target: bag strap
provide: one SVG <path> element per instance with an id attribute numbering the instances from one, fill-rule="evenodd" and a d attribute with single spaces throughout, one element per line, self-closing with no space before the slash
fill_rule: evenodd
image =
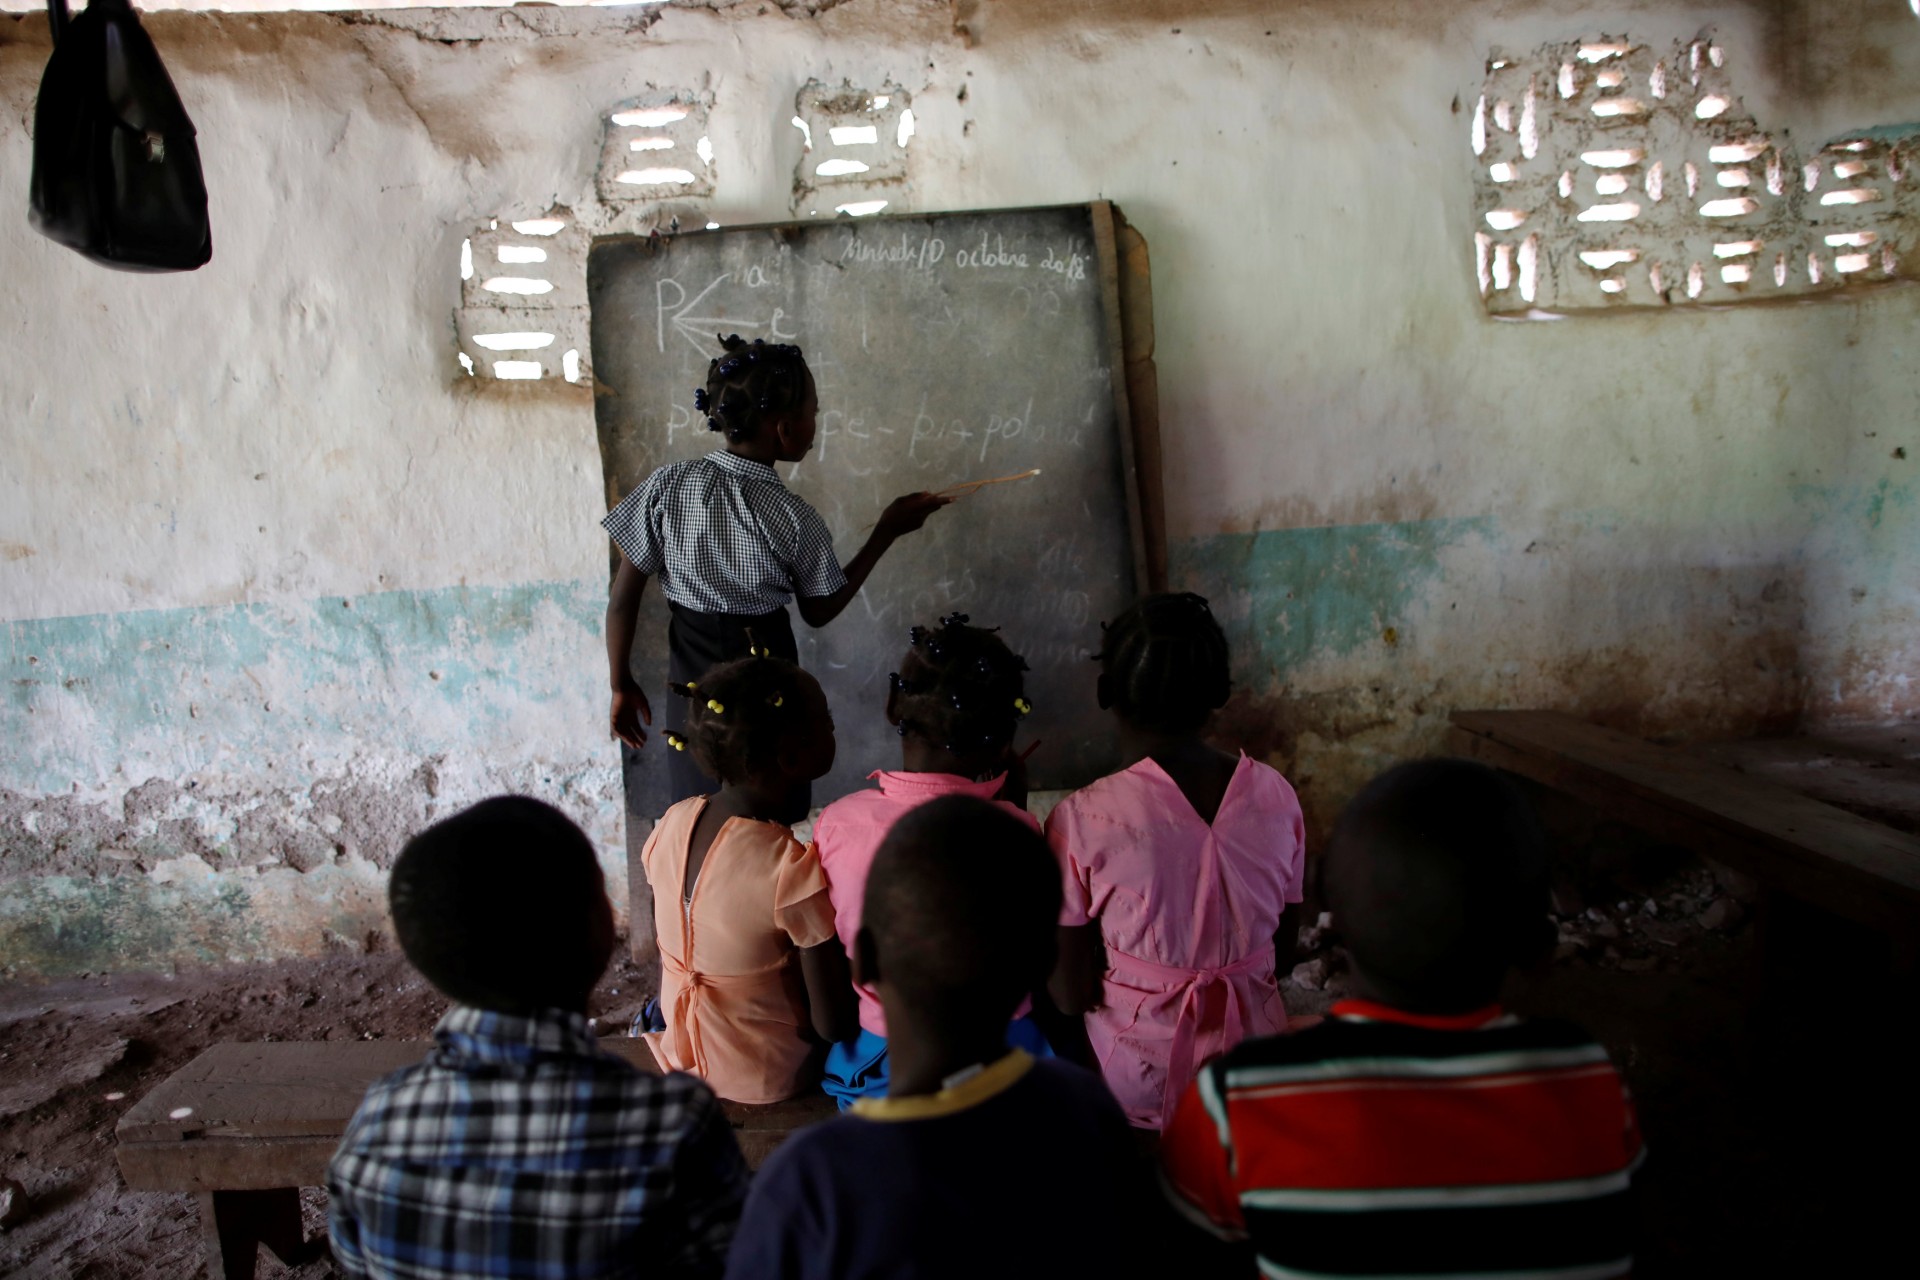
<path id="1" fill-rule="evenodd" d="M 54 45 L 57 47 L 70 22 L 70 15 L 66 0 L 48 0 L 49 25 Z"/>

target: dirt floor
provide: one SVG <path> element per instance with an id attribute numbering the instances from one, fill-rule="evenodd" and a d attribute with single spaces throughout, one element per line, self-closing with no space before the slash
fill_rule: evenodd
<path id="1" fill-rule="evenodd" d="M 1911 987 L 1896 986 L 1874 941 L 1835 923 L 1763 911 L 1750 883 L 1605 828 L 1587 833 L 1555 892 L 1562 941 L 1552 962 L 1516 979 L 1510 1002 L 1520 1010 L 1569 1017 L 1590 1027 L 1612 1050 L 1636 1091 L 1651 1154 L 1642 1179 L 1641 1275 L 1852 1273 L 1880 1255 L 1912 1176 L 1900 1173 L 1919 1134 L 1899 1023 L 1913 1007 Z M 124 1191 L 113 1158 L 113 1124 L 140 1096 L 213 1042 L 234 1039 L 426 1038 L 444 1005 L 395 952 L 163 976 L 123 976 L 15 986 L 0 995 L 0 1174 L 25 1186 L 26 1210 L 0 1237 L 0 1275 L 57 1279 L 199 1274 L 201 1238 L 191 1197 Z M 1287 984 L 1290 1010 L 1317 1012 L 1339 995 L 1346 981 L 1336 937 L 1310 929 L 1310 953 Z M 623 1034 L 640 1000 L 642 976 L 622 957 L 603 980 L 593 1006 L 604 1034 Z M 260 1274 L 318 1280 L 333 1273 L 325 1260 L 290 1271 L 263 1253 Z M 309 1233 L 324 1233 L 323 1194 L 303 1193 Z M 1763 972 L 1755 942 L 1765 926 L 1773 960 Z"/>
<path id="2" fill-rule="evenodd" d="M 225 1040 L 427 1039 L 446 1004 L 391 948 L 370 954 L 183 973 L 177 976 L 129 975 L 12 986 L 0 994 L 0 1174 L 25 1186 L 27 1211 L 0 1235 L 0 1276 L 53 1280 L 106 1280 L 204 1275 L 197 1209 L 191 1196 L 128 1192 L 113 1159 L 113 1125 L 140 1097 L 211 1044 Z M 638 972 L 617 956 L 590 1006 L 604 1034 L 623 1034 L 639 1005 Z M 335 1273 L 327 1261 L 289 1270 L 262 1251 L 259 1276 L 320 1280 Z M 302 1192 L 308 1234 L 324 1235 L 325 1194 L 312 1188 Z"/>

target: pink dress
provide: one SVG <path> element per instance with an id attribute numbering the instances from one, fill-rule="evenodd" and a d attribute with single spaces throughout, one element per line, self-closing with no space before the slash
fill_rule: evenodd
<path id="1" fill-rule="evenodd" d="M 1133 1125 L 1160 1129 L 1200 1064 L 1249 1037 L 1283 1030 L 1287 1019 L 1276 984 L 1273 936 L 1284 909 L 1302 898 L 1305 838 L 1301 810 L 1292 788 L 1279 773 L 1242 755 L 1211 827 L 1203 821 L 1172 779 L 1150 758 L 1074 792 L 1052 811 L 1045 828 L 1064 875 L 1063 927 L 1097 923 L 1108 956 L 1100 1007 L 1086 1015 L 1086 1031 L 1104 1076 Z"/>
<path id="2" fill-rule="evenodd" d="M 877 771 L 868 776 L 879 783 L 879 789 L 856 792 L 826 806 L 814 826 L 814 848 L 825 871 L 837 932 L 850 958 L 854 953 L 854 939 L 860 926 L 866 879 L 881 844 L 894 823 L 909 810 L 939 797 L 961 793 L 992 801 L 1004 787 L 1004 775 L 980 782 L 948 774 Z M 869 986 L 857 985 L 860 1026 L 883 1039 L 887 1035 L 884 1014 L 878 997 Z M 1039 823 L 1025 811 L 1007 802 L 997 804 L 1038 831 Z M 1020 1014 L 1030 1007 L 1024 1002 Z"/>

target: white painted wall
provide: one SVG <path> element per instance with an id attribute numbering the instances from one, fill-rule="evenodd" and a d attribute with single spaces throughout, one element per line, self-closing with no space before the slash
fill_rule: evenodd
<path id="1" fill-rule="evenodd" d="M 1229 728 L 1291 769 L 1321 816 L 1378 762 L 1435 745 L 1446 710 L 1463 705 L 1567 705 L 1652 731 L 1742 730 L 1798 711 L 1873 716 L 1913 711 L 1918 363 L 1909 341 L 1920 289 L 1792 308 L 1507 325 L 1482 318 L 1473 285 L 1469 115 L 1488 51 L 1606 32 L 1664 43 L 1712 26 L 1735 60 L 1753 113 L 1807 140 L 1920 115 L 1920 25 L 1901 0 L 1811 6 L 1534 3 L 1064 4 L 849 0 L 827 12 L 531 9 L 360 15 L 156 15 L 148 23 L 198 124 L 213 203 L 215 261 L 190 277 L 108 273 L 34 235 L 21 215 L 0 224 L 0 653 L 12 690 L 0 697 L 0 962 L 23 970 L 261 954 L 317 946 L 321 922 L 262 932 L 251 903 L 299 904 L 312 872 L 274 863 L 274 841 L 316 841 L 356 896 L 323 925 L 348 939 L 377 919 L 378 866 L 412 823 L 502 785 L 560 798 L 620 861 L 617 762 L 604 737 L 598 611 L 608 552 L 595 522 L 605 503 L 589 397 L 553 387 L 485 388 L 459 374 L 451 334 L 460 238 L 481 219 L 591 202 L 602 108 L 656 86 L 711 91 L 722 222 L 784 218 L 800 141 L 787 119 L 806 79 L 903 84 L 915 97 L 914 210 L 1116 199 L 1151 244 L 1175 571 L 1236 619 L 1244 702 Z M 0 184 L 24 206 L 33 93 L 48 45 L 38 16 L 0 22 Z M 120 947 L 112 923 L 151 917 L 182 842 L 245 901 L 215 923 Z M 49 935 L 53 899 L 101 932 Z M 231 851 L 250 814 L 284 834 Z M 158 809 L 125 800 L 157 779 Z"/>

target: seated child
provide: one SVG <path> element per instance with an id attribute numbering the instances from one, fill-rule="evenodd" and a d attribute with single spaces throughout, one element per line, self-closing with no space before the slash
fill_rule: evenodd
<path id="1" fill-rule="evenodd" d="M 1241 1245 L 1241 1274 L 1267 1274 L 1611 1277 L 1631 1271 L 1631 1181 L 1643 1150 L 1632 1107 L 1605 1050 L 1572 1025 L 1506 1015 L 1496 1001 L 1510 967 L 1539 958 L 1552 944 L 1545 845 L 1529 805 L 1514 785 L 1483 765 L 1429 759 L 1392 769 L 1364 788 L 1341 817 L 1321 866 L 1327 901 L 1351 953 L 1356 998 L 1336 1003 L 1325 1023 L 1293 1034 L 1247 1041 L 1204 1068 L 1165 1130 L 1161 1149 L 1169 1196 L 1197 1225 Z"/>
<path id="2" fill-rule="evenodd" d="M 645 1037 L 662 1068 L 695 1072 L 725 1099 L 756 1104 L 780 1101 L 811 1087 L 809 1026 L 828 1042 L 854 1034 L 851 982 L 819 859 L 793 837 L 789 824 L 806 816 L 809 784 L 831 768 L 835 752 L 833 722 L 823 693 L 810 675 L 783 659 L 760 656 L 715 667 L 696 684 L 675 686 L 691 703 L 684 732 L 667 731 L 667 739 L 722 784 L 716 794 L 685 799 L 666 811 L 641 852 L 662 965 L 659 1011 L 664 1023 Z M 792 972 L 797 950 L 801 982 Z"/>
<path id="3" fill-rule="evenodd" d="M 1037 832 L 1038 822 L 1006 797 L 1013 738 L 1019 721 L 1030 709 L 1024 698 L 1025 663 L 993 630 L 969 626 L 967 615 L 955 614 L 941 620 L 938 628 L 911 627 L 909 649 L 891 680 L 885 715 L 901 736 L 902 766 L 898 771 L 875 770 L 878 789 L 855 792 L 825 807 L 816 823 L 813 837 L 828 883 L 839 939 L 850 954 L 860 927 L 867 873 L 884 838 L 903 814 L 935 798 L 958 793 L 990 801 Z M 865 987 L 859 990 L 859 1034 L 852 1042 L 834 1044 L 828 1052 L 823 1086 L 845 1109 L 857 1098 L 887 1093 L 886 1019 L 877 995 Z M 1009 1042 L 1045 1054 L 1045 1038 L 1033 1027 L 1025 1001 Z"/>
<path id="4" fill-rule="evenodd" d="M 327 1182 L 332 1253 L 341 1275 L 356 1278 L 696 1276 L 718 1275 L 744 1199 L 748 1170 L 711 1090 L 688 1075 L 650 1075 L 598 1050 L 584 1009 L 614 947 L 613 920 L 593 847 L 577 826 L 549 805 L 520 796 L 485 800 L 410 840 L 392 870 L 389 894 L 395 929 L 408 960 L 452 1002 L 425 1060 L 372 1084 L 331 1160 Z"/>
<path id="5" fill-rule="evenodd" d="M 1115 714 L 1125 768 L 1067 797 L 1049 815 L 1046 834 L 1064 870 L 1061 958 L 1051 986 L 1055 1004 L 1066 1014 L 1083 1013 L 1095 1060 L 1133 1125 L 1157 1130 L 1201 1063 L 1251 1035 L 1279 1032 L 1287 1025 L 1275 972 L 1292 963 L 1303 884 L 1304 821 L 1295 793 L 1280 774 L 1264 764 L 1215 750 L 1202 737 L 1212 712 L 1226 702 L 1230 688 L 1227 643 L 1204 598 L 1191 594 L 1147 596 L 1105 630 L 1097 689 L 1099 704 Z"/>
<path id="6" fill-rule="evenodd" d="M 1144 1161 L 1123 1117 L 1096 1075 L 1059 1060 L 1038 1060 L 1004 1042 L 1008 1019 L 1051 968 L 1059 890 L 1057 869 L 1040 837 L 1018 819 L 979 798 L 955 795 L 933 800 L 899 818 L 872 863 L 855 955 L 859 978 L 879 995 L 891 1033 L 892 1080 L 887 1097 L 861 1099 L 848 1114 L 796 1132 L 770 1157 L 755 1179 L 727 1269 L 738 1280 L 872 1276 L 1059 1277 L 1142 1275 L 1160 1221 Z"/>

